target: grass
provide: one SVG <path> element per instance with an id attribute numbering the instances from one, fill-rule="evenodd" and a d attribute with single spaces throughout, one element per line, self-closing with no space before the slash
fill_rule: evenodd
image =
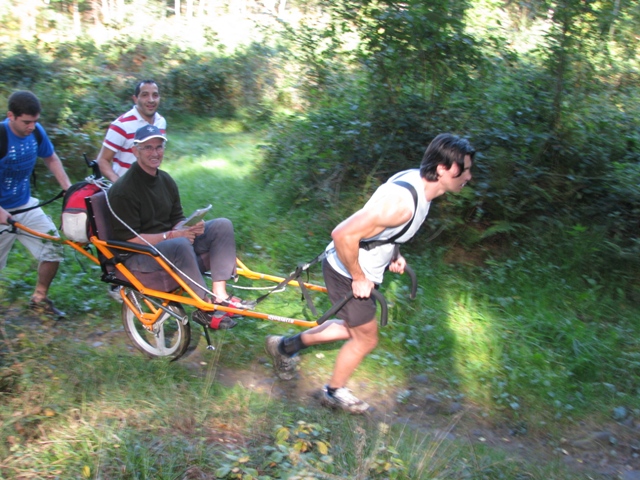
<path id="1" fill-rule="evenodd" d="M 259 478 L 460 478 L 466 472 L 490 478 L 515 478 L 512 474 L 529 472 L 531 478 L 552 478 L 544 475 L 551 467 L 532 467 L 489 448 L 470 448 L 440 437 L 316 409 L 312 407 L 284 408 L 267 393 L 259 394 L 240 387 L 223 388 L 212 381 L 216 364 L 210 363 L 204 376 L 194 374 L 182 365 L 158 361 L 150 362 L 119 347 L 98 352 L 79 348 L 59 336 L 42 348 L 29 352 L 27 359 L 12 366 L 17 381 L 11 392 L 5 391 L 0 408 L 2 422 L 2 471 L 5 478 L 242 478 Z"/>
<path id="2" fill-rule="evenodd" d="M 120 332 L 119 306 L 110 300 L 95 268 L 83 259 L 76 260 L 69 250 L 50 294 L 73 318 L 59 325 L 29 321 L 2 321 L 3 373 L 0 382 L 0 471 L 4 478 L 248 478 L 387 478 L 410 479 L 508 478 L 567 479 L 574 478 L 557 460 L 527 461 L 503 449 L 446 435 L 447 429 L 437 431 L 415 428 L 391 418 L 356 418 L 316 408 L 315 403 L 283 404 L 273 390 L 268 369 L 261 362 L 263 339 L 269 333 L 296 333 L 298 327 L 247 319 L 241 327 L 215 337 L 217 351 L 204 353 L 202 363 L 150 361 L 133 352 L 124 340 L 111 344 L 101 339 Z M 543 432 L 559 440 L 562 430 L 585 420 L 607 422 L 615 408 L 623 407 L 632 415 L 639 411 L 637 310 L 613 278 L 598 278 L 583 264 L 598 253 L 593 240 L 586 251 L 578 249 L 585 241 L 569 236 L 553 245 L 522 245 L 508 256 L 496 251 L 482 267 L 443 261 L 444 247 L 409 247 L 405 255 L 418 274 L 420 287 L 417 300 L 409 301 L 407 278 L 389 275 L 382 289 L 390 305 L 389 325 L 381 331 L 381 344 L 357 371 L 351 384 L 410 403 L 419 401 L 415 375 L 428 375 L 432 394 L 441 400 L 465 402 L 487 422 L 523 426 L 533 435 Z M 254 270 L 287 275 L 300 260 L 310 260 L 325 247 L 335 215 L 346 215 L 351 207 L 329 214 L 279 204 L 277 192 L 268 191 L 254 175 L 261 137 L 232 124 L 174 124 L 164 166 L 179 183 L 186 212 L 212 202 L 214 215 L 229 217 L 235 225 L 240 257 Z M 17 246 L 1 274 L 2 308 L 20 310 L 34 286 L 36 262 Z M 303 369 L 321 379 L 330 375 L 337 347 L 323 346 L 303 356 Z M 213 379 L 220 368 L 255 369 L 265 382 L 253 389 L 239 384 L 228 388 Z M 271 295 L 263 310 L 289 316 L 305 314 L 297 292 Z M 47 198 L 45 175 L 40 175 L 40 198 Z M 451 417 L 450 429 L 466 419 Z M 46 208 L 57 219 L 59 205 Z M 321 282 L 319 268 L 311 277 Z M 85 174 L 74 170 L 74 181 Z"/>

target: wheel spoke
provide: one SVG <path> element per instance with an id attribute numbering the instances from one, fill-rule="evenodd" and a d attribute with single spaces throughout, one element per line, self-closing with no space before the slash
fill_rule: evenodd
<path id="1" fill-rule="evenodd" d="M 122 317 L 125 330 L 134 346 L 150 357 L 171 357 L 175 360 L 184 354 L 189 348 L 191 337 L 189 323 L 184 324 L 169 312 L 164 312 L 150 330 L 146 329 L 140 322 L 128 306 L 124 303 Z M 142 301 L 141 295 L 133 290 L 126 293 L 134 305 L 148 312 L 146 303 Z M 181 305 L 172 304 L 166 308 L 182 319 L 187 315 Z"/>
<path id="2" fill-rule="evenodd" d="M 164 326 L 164 322 L 163 324 L 155 336 L 156 340 L 156 346 L 161 356 L 162 355 L 166 355 L 166 353 L 170 350 L 166 348 L 165 337 Z"/>

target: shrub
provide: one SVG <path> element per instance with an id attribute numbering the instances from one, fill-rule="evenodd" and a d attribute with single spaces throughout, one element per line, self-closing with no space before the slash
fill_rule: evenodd
<path id="1" fill-rule="evenodd" d="M 39 82 L 46 82 L 51 75 L 50 67 L 48 63 L 42 59 L 40 55 L 29 51 L 25 45 L 20 44 L 16 47 L 14 52 L 0 58 L 0 72 L 2 72 L 2 83 L 14 89 L 30 89 Z"/>

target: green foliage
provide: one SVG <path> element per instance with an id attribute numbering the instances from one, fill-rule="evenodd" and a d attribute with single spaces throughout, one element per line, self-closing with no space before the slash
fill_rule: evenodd
<path id="1" fill-rule="evenodd" d="M 5 50 L 0 58 L 0 71 L 2 71 L 2 83 L 15 88 L 30 89 L 39 82 L 46 82 L 50 77 L 49 65 L 37 54 L 31 51 L 28 45 L 24 44 L 19 44 L 14 47 L 13 51 L 9 50 Z"/>
<path id="2" fill-rule="evenodd" d="M 432 100 L 436 96 L 463 86 L 471 71 L 482 61 L 476 39 L 464 32 L 464 18 L 468 2 L 457 2 L 453 4 L 447 1 L 426 3 L 420 1 L 401 3 L 392 0 L 379 2 L 361 2 L 333 3 L 331 10 L 339 25 L 344 29 L 347 25 L 360 39 L 358 58 L 370 76 L 372 94 L 377 96 L 384 102 L 394 103 L 401 92 L 408 92 Z"/>
<path id="3" fill-rule="evenodd" d="M 169 104 L 175 109 L 179 108 L 186 113 L 208 116 L 216 116 L 224 118 L 231 118 L 234 113 L 233 103 L 230 101 L 227 80 L 229 76 L 229 62 L 224 59 L 201 57 L 193 57 L 187 59 L 182 63 L 168 72 L 165 80 L 162 84 L 164 94 L 170 99 Z"/>
<path id="4" fill-rule="evenodd" d="M 20 314 L 0 325 L 3 374 L 0 378 L 0 452 L 3 456 L 2 475 L 79 476 L 176 478 L 187 474 L 223 478 L 394 478 L 398 479 L 457 478 L 572 478 L 556 465 L 532 465 L 486 446 L 474 446 L 402 424 L 385 427 L 380 423 L 318 408 L 311 397 L 282 404 L 273 393 L 270 367 L 262 364 L 264 335 L 300 332 L 298 327 L 244 319 L 240 327 L 214 335 L 215 352 L 198 351 L 181 362 L 150 361 L 130 352 L 120 326 L 119 307 L 110 300 L 94 266 L 84 264 L 85 272 L 69 253 L 52 287 L 52 299 L 74 316 L 66 322 L 42 322 Z M 526 230 L 527 243 L 512 238 L 506 250 L 491 250 L 480 267 L 465 261 L 464 252 L 417 242 L 402 250 L 419 277 L 418 299 L 409 301 L 406 276 L 387 274 L 382 290 L 390 304 L 390 323 L 380 331 L 380 344 L 358 369 L 352 381 L 378 398 L 398 399 L 397 409 L 422 400 L 413 377 L 417 374 L 429 375 L 428 392 L 437 399 L 470 402 L 486 422 L 544 431 L 547 442 L 558 438 L 549 429 L 607 418 L 612 409 L 623 405 L 629 412 L 639 408 L 637 395 L 639 375 L 637 301 L 629 273 L 622 264 L 609 262 L 603 231 L 565 219 Z M 199 118 L 174 124 L 175 140 L 169 143 L 165 168 L 176 178 L 188 209 L 213 202 L 216 212 L 234 220 L 241 259 L 259 271 L 282 272 L 327 243 L 322 234 L 335 225 L 335 218 L 317 215 L 309 206 L 278 215 L 281 199 L 251 178 L 259 136 L 243 133 L 238 122 L 203 121 Z M 35 261 L 17 245 L 3 274 L 0 308 L 14 309 L 23 306 L 35 282 Z M 336 350 L 334 345 L 303 353 L 303 377 L 320 385 L 330 374 Z M 291 293 L 261 303 L 261 310 L 285 315 L 300 310 L 299 293 Z M 218 371 L 230 374 L 232 368 L 250 369 L 263 381 L 227 388 L 215 379 Z M 513 235 L 508 225 L 497 224 L 495 229 Z M 634 192 L 632 175 L 624 187 Z"/>

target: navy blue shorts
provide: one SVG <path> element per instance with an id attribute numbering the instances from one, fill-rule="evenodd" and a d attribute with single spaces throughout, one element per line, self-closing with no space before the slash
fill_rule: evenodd
<path id="1" fill-rule="evenodd" d="M 376 302 L 372 297 L 364 299 L 358 299 L 354 298 L 349 301 L 337 312 L 336 316 L 340 319 L 344 320 L 349 327 L 356 327 L 376 320 Z M 352 291 L 352 279 L 344 276 L 336 271 L 328 262 L 325 257 L 322 264 L 324 281 L 328 291 L 329 298 L 332 304 L 337 303 Z"/>

